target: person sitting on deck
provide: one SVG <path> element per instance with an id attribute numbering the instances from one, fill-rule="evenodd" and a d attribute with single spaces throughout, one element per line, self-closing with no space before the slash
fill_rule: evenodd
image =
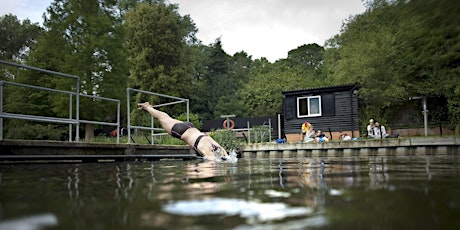
<path id="1" fill-rule="evenodd" d="M 340 139 L 344 141 L 352 140 L 352 139 L 347 133 L 343 133 L 343 131 L 340 135 Z"/>
<path id="2" fill-rule="evenodd" d="M 374 138 L 378 139 L 387 138 L 390 136 L 387 134 L 385 126 L 381 125 L 380 125 L 378 121 L 374 121 L 375 126 L 374 127 L 374 131 L 375 135 Z"/>
<path id="3" fill-rule="evenodd" d="M 375 132 L 374 127 L 375 127 L 374 120 L 374 119 L 370 119 L 369 121 L 369 125 L 367 127 L 368 138 L 375 138 L 376 136 L 374 130 Z"/>
<path id="4" fill-rule="evenodd" d="M 313 141 L 314 141 L 314 137 L 315 131 L 314 133 L 313 125 L 312 124 L 308 122 L 304 122 L 301 127 L 301 140 L 306 143 Z"/>
<path id="5" fill-rule="evenodd" d="M 329 140 L 321 130 L 318 130 L 316 134 L 315 141 L 320 143 L 321 142 L 328 142 Z"/>
<path id="6" fill-rule="evenodd" d="M 229 156 L 225 149 L 211 137 L 199 131 L 192 123 L 188 122 L 184 122 L 170 117 L 167 113 L 154 109 L 148 102 L 138 103 L 138 109 L 148 111 L 154 118 L 158 119 L 158 120 L 167 133 L 174 137 L 182 140 L 194 148 L 196 152 L 207 160 L 227 160 Z"/>

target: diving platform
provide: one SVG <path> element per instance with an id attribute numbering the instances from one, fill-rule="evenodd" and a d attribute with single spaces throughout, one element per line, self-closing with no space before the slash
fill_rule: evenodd
<path id="1" fill-rule="evenodd" d="M 100 162 L 123 161 L 145 161 L 174 159 L 179 160 L 190 160 L 198 158 L 193 149 L 186 145 L 149 145 L 127 144 L 115 144 L 95 143 L 73 142 L 45 141 L 15 140 L 0 140 L 0 163 L 29 162 Z"/>

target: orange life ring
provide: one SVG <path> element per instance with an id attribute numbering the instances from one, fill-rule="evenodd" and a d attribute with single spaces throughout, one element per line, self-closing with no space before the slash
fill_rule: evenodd
<path id="1" fill-rule="evenodd" d="M 234 121 L 230 119 L 225 119 L 227 120 L 224 120 L 223 124 L 223 128 L 228 130 L 232 130 L 233 129 L 235 125 Z M 227 126 L 227 122 L 230 122 L 230 127 Z"/>

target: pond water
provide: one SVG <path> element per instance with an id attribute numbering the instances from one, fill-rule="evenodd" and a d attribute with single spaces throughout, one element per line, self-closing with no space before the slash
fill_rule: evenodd
<path id="1" fill-rule="evenodd" d="M 67 164 L 0 164 L 0 229 L 458 229 L 460 222 L 460 156 L 431 156 L 385 157 L 372 157 L 257 159 L 239 159 L 237 163 L 220 163 L 196 161 L 171 161 Z"/>

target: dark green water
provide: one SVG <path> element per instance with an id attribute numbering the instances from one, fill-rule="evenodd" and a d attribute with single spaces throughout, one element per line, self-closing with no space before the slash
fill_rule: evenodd
<path id="1" fill-rule="evenodd" d="M 409 157 L 376 157 L 273 159 L 241 159 L 235 164 L 218 164 L 209 162 L 191 161 L 131 162 L 87 164 L 60 164 L 0 165 L 0 229 L 95 229 L 460 229 L 460 156 L 413 156 Z"/>

